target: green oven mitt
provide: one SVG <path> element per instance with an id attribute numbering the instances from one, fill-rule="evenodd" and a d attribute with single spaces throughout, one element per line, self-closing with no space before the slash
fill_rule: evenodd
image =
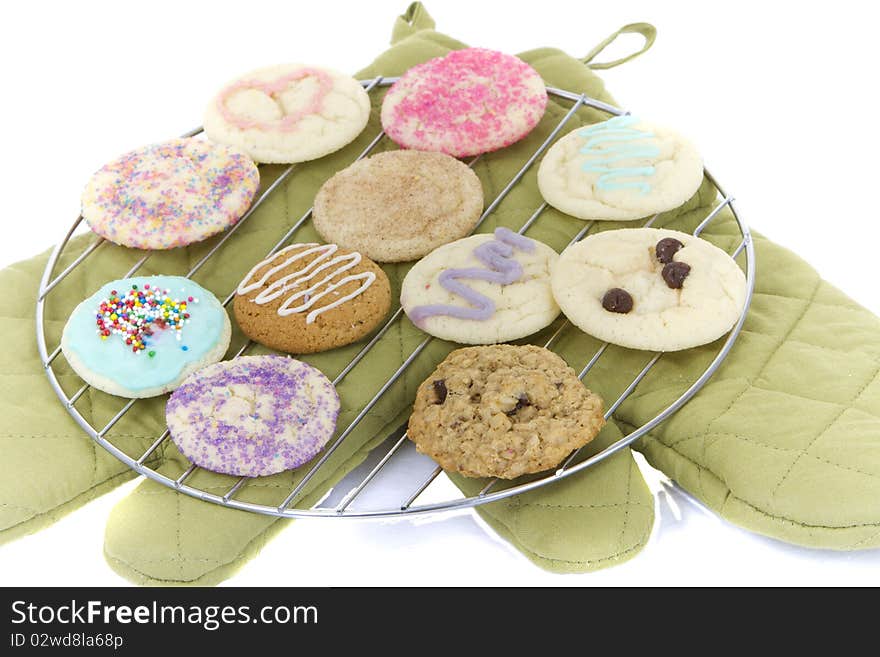
<path id="1" fill-rule="evenodd" d="M 33 303 L 46 254 L 1 272 L 13 294 L 2 321 L 16 357 L 4 370 L 18 396 L 8 395 L 11 415 L 7 428 L 7 460 L 0 464 L 4 538 L 31 532 L 134 475 L 86 437 L 64 411 L 46 382 L 33 342 Z M 603 567 L 631 557 L 646 543 L 653 523 L 653 499 L 628 449 L 589 472 L 520 497 L 479 508 L 480 515 L 504 537 L 540 566 L 562 572 L 579 572 Z M 112 568 L 138 583 L 214 584 L 229 576 L 288 521 L 211 505 L 146 480 L 113 511 L 106 530 L 105 553 Z M 195 278 L 223 298 L 246 272 L 307 209 L 320 183 L 354 159 L 380 129 L 377 118 L 381 95 L 373 93 L 374 116 L 361 138 L 341 152 L 296 169 L 283 191 L 272 196 L 236 233 L 226 247 L 199 271 Z M 435 340 L 370 412 L 305 489 L 298 506 L 313 504 L 407 418 L 416 386 L 455 345 Z M 338 386 L 343 405 L 339 426 L 346 426 L 424 336 L 406 320 L 397 322 L 385 338 Z M 65 320 L 77 302 L 110 278 L 121 276 L 142 254 L 106 244 L 53 291 L 46 306 L 49 349 L 57 343 Z M 418 4 L 395 26 L 395 34 L 404 38 L 358 77 L 399 74 L 414 64 L 463 45 L 425 28 L 433 24 Z M 483 159 L 476 169 L 484 184 L 487 200 L 496 196 L 568 109 L 551 102 L 547 116 L 535 133 L 519 145 Z M 107 436 L 130 455 L 140 456 L 163 430 L 164 398 L 140 401 L 113 428 Z M 554 50 L 526 54 L 552 84 L 564 85 L 572 73 L 585 74 L 584 87 L 592 96 L 611 102 L 598 79 L 577 62 Z M 487 220 L 482 231 L 503 224 L 517 229 L 540 202 L 532 173 Z M 240 491 L 236 499 L 267 504 L 279 504 L 309 466 L 251 482 Z M 207 252 L 215 241 L 152 255 L 140 273 L 183 274 Z M 95 427 L 105 426 L 124 402 L 91 389 L 76 406 Z M 169 440 L 147 462 L 161 472 L 176 478 L 189 466 Z M 354 345 L 305 358 L 331 376 L 335 376 L 363 345 Z M 579 228 L 577 221 L 558 226 L 543 222 L 530 233 L 561 250 Z M 186 483 L 218 494 L 227 491 L 236 479 L 199 470 Z M 54 365 L 68 396 L 82 384 L 60 356 Z M 89 235 L 72 241 L 55 271 L 60 271 L 94 239 Z M 621 437 L 611 422 L 589 448 L 595 451 Z M 408 265 L 386 267 L 396 295 Z M 586 109 L 571 122 L 571 127 L 599 120 L 600 114 Z M 269 185 L 282 167 L 262 167 L 263 185 Z M 294 240 L 317 239 L 308 223 L 295 235 Z M 455 480 L 470 495 L 481 481 Z M 236 329 L 231 354 L 245 341 Z M 579 368 L 586 354 L 575 354 L 571 362 Z M 20 403 L 39 399 L 39 406 Z M 378 150 L 393 147 L 386 140 Z"/>
<path id="2" fill-rule="evenodd" d="M 771 537 L 806 546 L 846 550 L 880 547 L 880 319 L 820 278 L 815 269 L 794 254 L 758 235 L 755 240 L 758 275 L 751 309 L 735 350 L 705 387 L 690 403 L 636 445 L 646 458 L 711 509 L 733 523 Z M 714 355 L 711 347 L 663 357 L 634 396 L 621 406 L 614 419 L 625 432 L 649 419 L 679 395 Z M 730 247 L 740 241 L 731 216 L 725 211 L 703 236 L 719 244 Z M 620 378 L 618 362 L 607 360 L 599 365 L 594 377 Z M 683 217 L 673 227 L 692 231 L 699 217 Z M 631 354 L 615 354 L 634 367 L 640 362 Z"/>

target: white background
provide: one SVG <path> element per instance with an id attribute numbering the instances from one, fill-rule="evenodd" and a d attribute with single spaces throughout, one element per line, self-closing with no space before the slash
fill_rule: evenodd
<path id="1" fill-rule="evenodd" d="M 629 110 L 687 133 L 700 147 L 713 172 L 736 197 L 743 217 L 759 230 L 803 255 L 829 280 L 875 312 L 880 312 L 877 272 L 880 139 L 878 129 L 876 26 L 880 11 L 870 3 L 838 0 L 833 3 L 785 2 L 536 2 L 537 14 L 518 9 L 520 3 L 432 0 L 427 5 L 442 30 L 468 43 L 513 52 L 551 44 L 579 57 L 625 22 L 651 21 L 660 29 L 656 47 L 640 59 L 602 74 L 616 99 Z M 0 267 L 32 255 L 58 240 L 77 213 L 80 190 L 91 173 L 107 160 L 131 148 L 172 136 L 198 124 L 205 103 L 227 79 L 259 65 L 298 60 L 355 72 L 386 47 L 394 17 L 405 9 L 405 0 L 358 2 L 171 2 L 5 2 L 0 19 L 0 65 L 2 72 L 0 181 L 3 205 Z M 549 576 L 482 530 L 470 515 L 392 523 L 313 520 L 295 522 L 227 583 L 238 585 L 458 585 L 843 584 L 880 583 L 880 551 L 845 554 L 794 548 L 738 530 L 696 507 L 651 471 L 648 476 L 658 494 L 657 524 L 649 546 L 630 563 L 587 576 Z M 131 483 L 73 513 L 49 529 L 0 548 L 0 585 L 126 584 L 105 565 L 101 555 L 105 519 L 112 506 L 131 489 Z M 635 47 L 641 37 L 634 36 L 610 55 Z"/>

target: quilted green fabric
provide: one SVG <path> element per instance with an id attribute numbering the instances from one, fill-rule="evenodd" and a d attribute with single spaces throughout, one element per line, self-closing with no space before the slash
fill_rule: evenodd
<path id="1" fill-rule="evenodd" d="M 652 463 L 725 518 L 754 531 L 804 545 L 841 549 L 876 547 L 880 541 L 880 454 L 878 360 L 880 341 L 877 318 L 822 281 L 810 267 L 788 251 L 759 237 L 757 291 L 742 337 L 719 372 L 691 402 L 637 445 Z M 0 464 L 0 525 L 3 540 L 35 530 L 131 476 L 120 463 L 87 440 L 60 407 L 41 372 L 33 340 L 33 300 L 46 254 L 0 272 L 9 294 L 1 322 L 4 334 L 16 347 L 1 354 L 4 459 Z M 653 521 L 653 501 L 628 449 L 597 467 L 537 491 L 478 508 L 486 522 L 541 567 L 560 572 L 580 572 L 613 564 L 635 555 L 647 540 Z M 217 583 L 243 564 L 287 521 L 219 508 L 145 481 L 111 513 L 104 546 L 109 563 L 121 574 L 141 583 Z M 303 167 L 230 239 L 230 244 L 195 277 L 224 297 L 243 274 L 308 207 L 320 182 L 352 160 L 378 131 L 375 111 L 382 94 L 373 93 L 374 118 L 359 140 L 344 151 Z M 304 503 L 315 501 L 405 419 L 417 385 L 453 345 L 435 340 L 365 419 L 306 489 Z M 686 389 L 716 352 L 718 344 L 664 356 L 589 449 L 592 453 L 651 417 Z M 423 336 L 404 319 L 339 386 L 345 410 L 339 424 L 345 426 Z M 359 76 L 391 75 L 462 44 L 438 33 L 418 2 L 395 24 L 394 45 Z M 106 245 L 53 292 L 47 311 L 51 349 L 72 307 L 109 278 L 123 274 L 140 254 Z M 563 115 L 566 105 L 552 101 L 542 124 L 521 144 L 481 159 L 475 168 L 484 185 L 487 199 L 494 197 Z M 549 83 L 613 103 L 599 80 L 585 65 L 555 49 L 541 49 L 522 54 Z M 587 385 L 612 401 L 650 357 L 649 353 L 610 348 L 587 377 Z M 140 454 L 162 430 L 163 399 L 140 401 L 110 434 L 130 454 Z M 541 202 L 533 169 L 481 227 L 482 232 L 503 224 L 517 229 Z M 691 231 L 717 201 L 708 183 L 683 208 L 660 217 L 655 225 Z M 562 249 L 584 224 L 549 209 L 527 234 Z M 240 500 L 279 503 L 303 473 L 293 472 L 254 481 L 240 492 Z M 210 243 L 152 256 L 144 272 L 182 273 L 210 248 Z M 556 348 L 576 370 L 586 363 L 599 344 L 569 327 Z M 77 406 L 98 427 L 121 407 L 120 400 L 92 391 Z M 724 210 L 702 235 L 731 251 L 739 239 L 731 214 Z M 358 345 L 307 358 L 332 377 L 358 351 Z M 153 461 L 156 468 L 178 476 L 187 465 L 169 442 Z M 223 493 L 234 480 L 198 470 L 189 483 Z M 80 383 L 60 357 L 57 365 L 68 393 Z M 603 117 L 585 108 L 569 123 L 570 130 Z M 485 482 L 452 477 L 467 494 L 479 490 Z M 396 292 L 406 266 L 386 267 Z M 87 242 L 79 238 L 65 254 L 68 263 Z M 279 168 L 263 167 L 264 180 L 269 183 Z M 315 237 L 308 223 L 295 239 Z M 530 341 L 542 344 L 556 325 Z M 232 351 L 244 341 L 236 331 Z"/>

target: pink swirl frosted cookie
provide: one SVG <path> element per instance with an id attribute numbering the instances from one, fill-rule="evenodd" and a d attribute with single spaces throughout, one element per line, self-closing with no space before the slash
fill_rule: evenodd
<path id="1" fill-rule="evenodd" d="M 339 398 L 333 385 L 320 371 L 308 364 L 286 357 L 265 355 L 242 357 L 213 364 L 189 376 L 171 396 L 166 404 L 166 418 L 172 439 L 184 455 L 195 464 L 212 471 L 240 476 L 263 476 L 298 467 L 315 457 L 334 433 L 340 406 Z"/>
<path id="2" fill-rule="evenodd" d="M 210 102 L 204 115 L 204 129 L 210 140 L 240 148 L 259 163 L 295 163 L 316 159 L 340 149 L 356 138 L 368 123 L 371 107 L 369 96 L 360 83 L 349 76 L 329 69 L 293 63 L 270 66 L 253 71 L 229 83 Z"/>
<path id="3" fill-rule="evenodd" d="M 541 77 L 531 66 L 514 56 L 486 49 L 470 48 L 456 51 L 413 67 L 391 86 L 384 99 L 381 112 L 381 122 L 386 133 L 401 147 L 442 152 L 458 157 L 468 156 L 496 150 L 514 143 L 529 133 L 541 119 L 546 108 L 547 94 Z"/>
<path id="4" fill-rule="evenodd" d="M 246 155 L 234 149 L 195 139 L 175 139 L 134 150 L 107 164 L 92 176 L 82 195 L 82 214 L 92 231 L 116 244 L 142 249 L 157 250 L 175 248 L 203 240 L 235 224 L 249 207 L 259 185 L 259 174 L 256 166 Z"/>

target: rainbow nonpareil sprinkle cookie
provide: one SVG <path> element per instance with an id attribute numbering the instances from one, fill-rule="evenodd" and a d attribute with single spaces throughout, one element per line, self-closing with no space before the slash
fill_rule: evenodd
<path id="1" fill-rule="evenodd" d="M 442 339 L 468 344 L 486 344 L 510 341 L 533 334 L 552 323 L 560 311 L 550 289 L 551 270 L 559 255 L 547 245 L 500 227 L 491 235 L 483 234 L 464 238 L 438 248 L 414 265 L 403 281 L 401 291 L 401 305 L 412 322 L 426 332 Z"/>
<path id="2" fill-rule="evenodd" d="M 271 163 L 292 163 L 312 160 L 336 151 L 354 140 L 366 126 L 371 109 L 369 97 L 359 82 L 347 75 L 328 69 L 298 64 L 283 64 L 255 70 L 229 83 L 210 102 L 204 115 L 204 129 L 210 140 L 240 148 L 258 162 Z"/>
<path id="3" fill-rule="evenodd" d="M 156 396 L 172 390 L 193 371 L 222 358 L 228 347 L 231 335 L 231 326 L 227 313 L 215 296 L 189 279 L 173 276 L 151 276 L 111 281 L 76 307 L 64 328 L 61 344 L 65 358 L 80 377 L 95 388 L 117 396 L 142 398 Z"/>
<path id="4" fill-rule="evenodd" d="M 214 364 L 190 376 L 171 396 L 166 406 L 166 418 L 172 439 L 184 455 L 195 464 L 212 471 L 239 476 L 265 476 L 300 466 L 313 458 L 333 435 L 340 407 L 339 398 L 333 385 L 319 370 L 301 361 L 279 356 L 248 356 Z"/>
<path id="5" fill-rule="evenodd" d="M 390 138 L 404 148 L 443 152 L 456 157 L 464 157 L 497 150 L 518 141 L 530 132 L 541 119 L 546 109 L 547 95 L 542 78 L 531 66 L 514 56 L 486 49 L 469 48 L 455 51 L 411 68 L 388 91 L 383 101 L 381 116 L 383 128 Z"/>
<path id="6" fill-rule="evenodd" d="M 82 195 L 82 216 L 92 231 L 114 243 L 139 249 L 160 250 L 183 246 L 203 240 L 234 225 L 249 207 L 259 185 L 259 173 L 254 163 L 244 154 L 235 149 L 195 139 L 176 139 L 134 150 L 107 164 L 92 176 Z"/>

